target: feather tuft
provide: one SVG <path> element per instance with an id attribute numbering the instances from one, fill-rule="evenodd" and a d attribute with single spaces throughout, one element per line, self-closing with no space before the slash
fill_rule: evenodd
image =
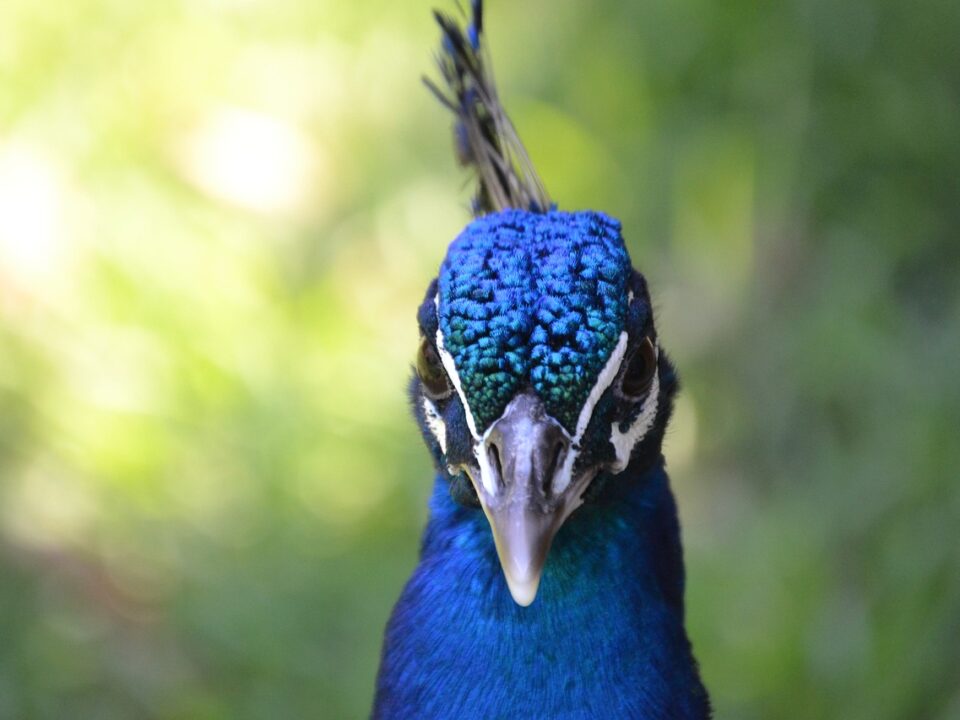
<path id="1" fill-rule="evenodd" d="M 472 17 L 465 28 L 452 17 L 440 11 L 433 12 L 442 34 L 441 45 L 436 59 L 442 79 L 442 87 L 429 78 L 423 77 L 424 84 L 455 117 L 454 142 L 457 158 L 461 165 L 474 168 L 479 186 L 471 208 L 475 216 L 512 208 L 542 213 L 552 209 L 552 203 L 512 123 L 500 103 L 489 60 L 483 41 L 483 0 L 471 0 Z"/>

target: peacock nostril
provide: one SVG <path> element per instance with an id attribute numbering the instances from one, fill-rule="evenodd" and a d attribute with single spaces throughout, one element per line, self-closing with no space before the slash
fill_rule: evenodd
<path id="1" fill-rule="evenodd" d="M 556 473 L 561 463 L 565 448 L 565 443 L 558 441 L 555 446 L 554 455 L 548 470 L 548 474 L 552 475 Z"/>
<path id="2" fill-rule="evenodd" d="M 542 450 L 541 461 L 541 476 L 542 490 L 545 495 L 549 495 L 552 490 L 554 478 L 562 463 L 565 455 L 568 444 L 567 439 L 561 436 L 556 438 L 545 439 Z"/>
<path id="3" fill-rule="evenodd" d="M 491 443 L 488 448 L 488 455 L 489 463 L 494 475 L 497 486 L 502 487 L 504 483 L 502 461 L 500 451 L 496 443 Z"/>

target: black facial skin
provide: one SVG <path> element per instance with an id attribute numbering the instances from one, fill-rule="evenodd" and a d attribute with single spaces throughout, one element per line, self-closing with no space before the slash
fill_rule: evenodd
<path id="1" fill-rule="evenodd" d="M 614 448 L 609 439 L 611 423 L 618 422 L 627 425 L 641 412 L 647 393 L 638 396 L 624 390 L 635 390 L 638 371 L 634 358 L 643 351 L 646 342 L 655 347 L 657 339 L 646 280 L 635 270 L 629 285 L 635 296 L 626 315 L 625 326 L 629 339 L 623 367 L 617 378 L 601 397 L 581 441 L 581 450 L 574 473 L 596 466 L 600 470 L 583 495 L 585 503 L 606 502 L 617 495 L 617 477 L 636 478 L 660 459 L 663 437 L 673 409 L 674 398 L 679 388 L 676 372 L 666 353 L 660 348 L 656 370 L 659 375 L 658 410 L 652 427 L 633 449 L 628 467 L 616 476 L 606 469 L 615 459 Z M 422 380 L 415 365 L 408 390 L 414 414 L 437 468 L 448 480 L 452 498 L 461 505 L 480 508 L 475 490 L 466 473 L 455 469 L 474 462 L 472 447 L 473 443 L 461 399 L 455 391 L 443 395 L 433 367 L 422 368 L 422 358 L 437 352 L 435 341 L 438 324 L 435 302 L 438 282 L 434 278 L 418 311 L 418 320 L 421 336 L 421 372 L 428 375 Z M 431 399 L 445 423 L 447 451 L 445 455 L 427 424 L 423 406 L 423 396 Z"/>

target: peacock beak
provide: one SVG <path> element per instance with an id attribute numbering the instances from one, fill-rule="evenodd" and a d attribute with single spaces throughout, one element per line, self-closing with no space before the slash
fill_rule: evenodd
<path id="1" fill-rule="evenodd" d="M 580 504 L 585 481 L 570 482 L 575 454 L 568 434 L 546 411 L 541 400 L 534 393 L 525 393 L 516 397 L 485 435 L 476 452 L 480 473 L 479 483 L 471 472 L 480 502 L 491 526 L 498 556 L 512 597 L 520 606 L 529 606 L 535 599 L 543 570 L 554 536 L 567 518 Z"/>

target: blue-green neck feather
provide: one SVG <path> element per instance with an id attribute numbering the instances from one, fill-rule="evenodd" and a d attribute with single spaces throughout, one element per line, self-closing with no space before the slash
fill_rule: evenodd
<path id="1" fill-rule="evenodd" d="M 438 479 L 431 502 L 431 517 L 423 539 L 420 563 L 404 591 L 387 628 L 373 717 L 378 720 L 417 718 L 443 719 L 548 718 L 553 720 L 597 718 L 680 719 L 709 717 L 709 703 L 699 678 L 683 625 L 683 568 L 675 504 L 661 463 L 637 478 L 618 477 L 603 501 L 582 506 L 563 526 L 552 547 L 536 601 L 526 609 L 515 604 L 508 592 L 496 555 L 488 522 L 480 510 L 462 507 L 451 500 L 446 480 Z"/>

